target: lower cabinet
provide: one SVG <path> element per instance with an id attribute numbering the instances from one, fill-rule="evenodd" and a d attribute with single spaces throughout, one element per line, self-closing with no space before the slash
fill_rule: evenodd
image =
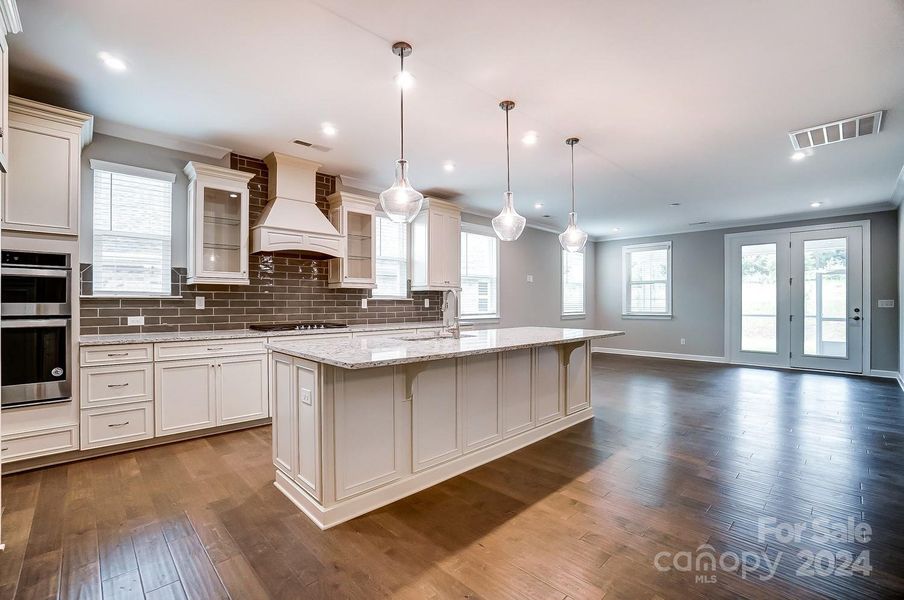
<path id="1" fill-rule="evenodd" d="M 155 363 L 155 409 L 156 435 L 161 436 L 207 428 L 266 417 L 268 413 L 267 382 L 267 354 L 242 357 L 231 357 L 163 362 Z"/>
<path id="2" fill-rule="evenodd" d="M 4 463 L 79 449 L 78 431 L 78 425 L 68 426 L 17 434 L 4 435 L 0 446 L 0 452 Z"/>
<path id="3" fill-rule="evenodd" d="M 316 363 L 286 357 L 282 355 L 275 355 L 272 362 L 273 376 L 273 450 L 274 464 L 316 499 L 321 500 L 320 427 L 320 407 L 318 377 L 318 368 Z"/>
<path id="4" fill-rule="evenodd" d="M 80 425 L 81 445 L 82 450 L 148 439 L 154 437 L 154 411 L 152 402 L 141 402 L 81 410 L 81 421 Z"/>
<path id="5" fill-rule="evenodd" d="M 457 366 L 455 358 L 428 363 L 431 367 L 416 375 L 412 384 L 412 471 L 417 472 L 446 461 L 462 454 L 462 431 L 457 388 Z"/>

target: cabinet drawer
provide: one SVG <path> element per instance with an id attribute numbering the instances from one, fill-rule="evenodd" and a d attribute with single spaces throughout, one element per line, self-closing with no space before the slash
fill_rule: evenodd
<path id="1" fill-rule="evenodd" d="M 248 339 L 187 342 L 159 343 L 154 345 L 154 352 L 156 360 L 160 361 L 213 356 L 245 355 L 266 352 L 265 343 L 265 338 L 252 338 Z"/>
<path id="2" fill-rule="evenodd" d="M 0 452 L 2 452 L 2 462 L 4 463 L 74 450 L 78 450 L 78 426 L 72 426 L 28 434 L 20 434 L 10 438 L 4 438 L 0 446 Z"/>
<path id="3" fill-rule="evenodd" d="M 150 401 L 153 396 L 153 371 L 151 363 L 134 365 L 89 367 L 81 368 L 80 379 L 80 400 L 82 408 L 89 408 L 95 406 L 119 404 L 131 402 Z"/>
<path id="4" fill-rule="evenodd" d="M 94 365 L 150 362 L 153 356 L 152 344 L 132 344 L 128 345 L 90 346 L 80 348 L 80 366 L 90 366 Z"/>
<path id="5" fill-rule="evenodd" d="M 153 437 L 154 432 L 153 421 L 153 402 L 143 402 L 130 404 L 87 409 L 81 410 L 81 448 L 86 449 L 124 443 Z"/>

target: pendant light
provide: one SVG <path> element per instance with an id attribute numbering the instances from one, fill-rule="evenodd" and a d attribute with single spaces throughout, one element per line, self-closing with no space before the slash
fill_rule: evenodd
<path id="1" fill-rule="evenodd" d="M 423 202 L 424 196 L 412 187 L 408 180 L 408 163 L 404 158 L 404 59 L 412 53 L 412 46 L 405 42 L 396 42 L 392 47 L 393 53 L 400 57 L 401 68 L 398 80 L 400 87 L 400 158 L 396 161 L 395 178 L 393 185 L 379 195 L 382 210 L 391 221 L 402 223 L 411 222 L 420 211 Z"/>
<path id="2" fill-rule="evenodd" d="M 523 231 L 527 220 L 515 211 L 510 183 L 510 160 L 509 137 L 509 111 L 515 107 L 515 102 L 506 99 L 498 106 L 505 111 L 506 129 L 506 150 L 507 172 L 507 189 L 504 195 L 504 206 L 499 215 L 492 219 L 492 226 L 497 236 L 503 241 L 516 241 Z"/>
<path id="3" fill-rule="evenodd" d="M 575 207 L 574 163 L 574 146 L 579 142 L 579 138 L 571 137 L 564 142 L 571 148 L 571 210 L 568 225 L 564 232 L 559 235 L 560 244 L 567 252 L 581 252 L 585 246 L 589 235 L 577 226 Z"/>

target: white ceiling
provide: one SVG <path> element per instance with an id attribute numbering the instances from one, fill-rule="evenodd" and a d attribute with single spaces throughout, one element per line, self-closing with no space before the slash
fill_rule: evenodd
<path id="1" fill-rule="evenodd" d="M 18 2 L 24 31 L 10 39 L 11 91 L 69 105 L 118 125 L 143 128 L 261 156 L 275 149 L 322 162 L 324 169 L 388 187 L 397 155 L 398 95 L 392 79 L 399 65 L 389 46 L 401 38 L 415 47 L 406 65 L 418 82 L 407 96 L 406 149 L 413 184 L 423 191 L 446 192 L 471 209 L 498 211 L 505 185 L 504 118 L 497 102 L 509 97 L 519 104 L 512 114 L 512 186 L 518 208 L 533 224 L 564 225 L 569 203 L 569 156 L 565 137 L 581 137 L 576 154 L 579 223 L 595 237 L 629 236 L 685 230 L 693 222 L 729 223 L 888 204 L 904 159 L 904 4 L 895 0 L 794 0 L 599 1 L 471 0 L 453 2 L 337 0 L 319 2 L 224 0 L 125 2 L 121 0 L 30 0 Z M 802 162 L 792 162 L 788 131 L 879 109 L 887 109 L 882 134 L 820 148 Z M 126 59 L 130 69 L 124 74 L 109 73 L 96 58 L 102 49 Z M 290 143 L 296 137 L 332 147 L 330 152 L 304 149 Z M 527 129 L 539 132 L 539 144 L 525 148 L 519 138 Z M 327 139 L 319 130 L 325 120 L 339 128 L 338 136 Z M 453 174 L 441 168 L 446 159 L 457 163 Z"/>

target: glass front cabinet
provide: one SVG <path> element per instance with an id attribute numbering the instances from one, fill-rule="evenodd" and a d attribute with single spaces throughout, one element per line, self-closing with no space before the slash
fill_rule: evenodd
<path id="1" fill-rule="evenodd" d="M 375 265 L 376 246 L 375 241 L 375 212 L 376 200 L 348 192 L 336 192 L 328 197 L 330 221 L 343 237 L 345 241 L 345 257 L 329 260 L 328 283 L 330 288 L 371 289 L 376 288 Z"/>
<path id="2" fill-rule="evenodd" d="M 254 174 L 190 161 L 183 170 L 189 178 L 188 191 L 188 284 L 202 283 L 244 285 L 249 285 L 249 182 Z"/>

